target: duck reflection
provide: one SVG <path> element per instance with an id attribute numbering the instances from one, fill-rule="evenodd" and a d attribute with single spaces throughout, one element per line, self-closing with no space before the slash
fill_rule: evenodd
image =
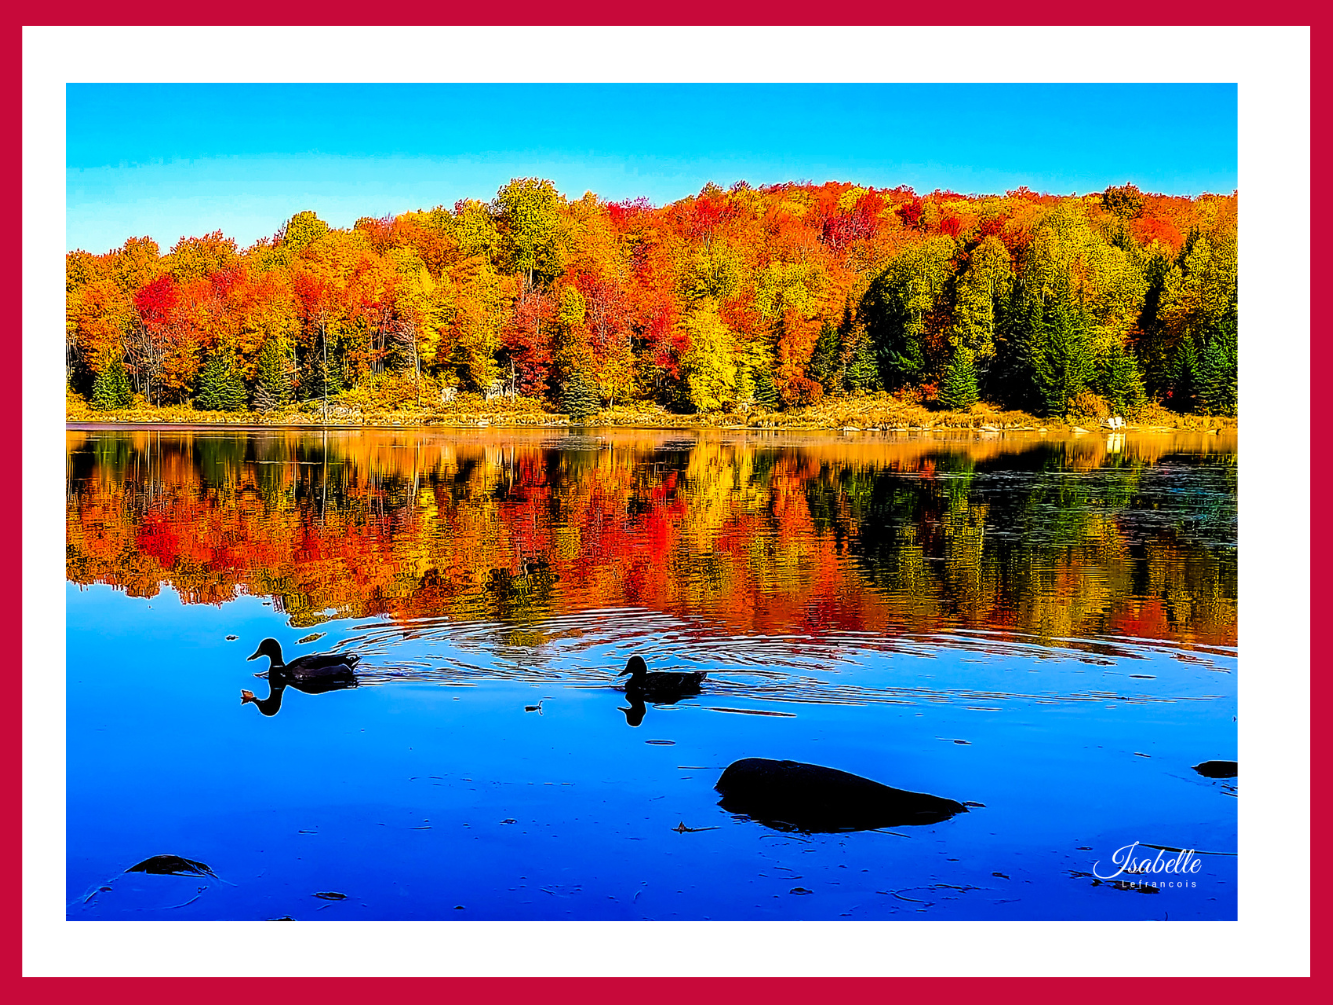
<path id="1" fill-rule="evenodd" d="M 646 704 L 641 694 L 627 693 L 627 697 L 630 703 L 629 707 L 620 706 L 619 710 L 625 714 L 626 723 L 633 728 L 641 724 L 646 714 Z"/>
<path id="2" fill-rule="evenodd" d="M 279 667 L 267 672 L 270 693 L 262 699 L 244 688 L 241 692 L 241 704 L 253 703 L 264 716 L 272 716 L 277 714 L 281 706 L 283 692 L 289 687 L 306 694 L 314 695 L 358 686 L 357 679 L 350 669 L 338 673 L 312 677 L 301 677 L 287 673 Z"/>
<path id="3" fill-rule="evenodd" d="M 619 710 L 624 713 L 627 724 L 632 727 L 638 727 L 646 716 L 648 703 L 655 707 L 671 706 L 685 698 L 696 697 L 696 693 L 675 693 L 659 691 L 645 691 L 631 687 L 627 687 L 624 694 L 630 706 L 619 706 Z"/>

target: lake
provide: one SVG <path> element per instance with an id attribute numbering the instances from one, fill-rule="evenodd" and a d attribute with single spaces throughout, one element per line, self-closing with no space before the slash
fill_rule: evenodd
<path id="1" fill-rule="evenodd" d="M 1199 764 L 1237 759 L 1237 453 L 1235 432 L 1081 436 L 580 429 L 209 430 L 84 428 L 67 430 L 67 917 L 80 920 L 662 919 L 1236 919 L 1237 778 Z M 962 805 L 944 819 L 903 818 L 824 828 L 792 809 L 719 804 L 718 780 L 729 764 L 749 757 L 817 764 Z M 314 652 L 357 656 L 355 669 L 309 682 L 248 659 L 266 637 L 278 640 L 287 663 Z M 707 672 L 697 693 L 627 693 L 620 670 L 637 653 L 652 671 Z M 1127 850 L 1159 868 L 1148 876 L 1116 871 Z"/>

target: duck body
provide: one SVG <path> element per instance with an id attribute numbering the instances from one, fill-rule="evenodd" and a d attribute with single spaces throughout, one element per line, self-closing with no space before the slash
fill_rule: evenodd
<path id="1" fill-rule="evenodd" d="M 1238 762 L 1234 761 L 1206 761 L 1194 766 L 1193 770 L 1204 777 L 1218 779 L 1238 777 Z"/>
<path id="2" fill-rule="evenodd" d="M 260 643 L 256 651 L 248 660 L 253 660 L 266 655 L 270 660 L 269 674 L 278 673 L 292 681 L 298 681 L 322 678 L 351 677 L 360 658 L 357 654 L 318 653 L 302 656 L 289 663 L 283 661 L 280 643 L 275 639 L 267 638 Z"/>
<path id="3" fill-rule="evenodd" d="M 745 815 L 774 829 L 813 832 L 835 832 L 910 825 L 925 825 L 941 822 L 967 810 L 963 804 L 947 798 L 895 788 L 838 769 L 787 760 L 748 758 L 731 763 L 725 770 L 714 788 L 723 796 L 718 805 L 729 812 Z"/>
<path id="4" fill-rule="evenodd" d="M 670 698 L 698 694 L 702 683 L 706 678 L 706 672 L 648 672 L 644 660 L 637 655 L 629 659 L 625 669 L 618 676 L 630 675 L 625 687 L 627 695 L 637 695 L 646 698 Z"/>

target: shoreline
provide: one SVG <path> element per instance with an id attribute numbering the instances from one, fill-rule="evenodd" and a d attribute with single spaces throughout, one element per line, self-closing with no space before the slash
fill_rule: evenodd
<path id="1" fill-rule="evenodd" d="M 659 406 L 607 408 L 576 422 L 566 414 L 543 411 L 522 399 L 461 410 L 366 410 L 336 406 L 326 415 L 293 407 L 269 413 L 200 411 L 187 406 L 146 407 L 96 412 L 81 402 L 66 409 L 66 428 L 130 428 L 156 426 L 207 428 L 289 429 L 506 428 L 559 429 L 606 428 L 643 429 L 928 433 L 976 433 L 986 435 L 1019 432 L 1076 436 L 1111 431 L 1098 416 L 1042 417 L 980 404 L 966 411 L 938 411 L 890 398 L 840 399 L 786 412 L 720 412 L 697 414 L 674 414 Z M 1151 405 L 1132 422 L 1126 422 L 1118 432 L 1217 432 L 1239 428 L 1236 417 L 1179 414 Z"/>
<path id="2" fill-rule="evenodd" d="M 774 433 L 811 433 L 920 435 L 973 434 L 983 437 L 1017 434 L 1062 437 L 1082 437 L 1097 434 L 1211 434 L 1236 433 L 1238 425 L 1171 426 L 1144 424 L 1128 424 L 1115 431 L 1103 426 L 1083 427 L 1066 425 L 992 427 L 943 425 L 898 427 L 858 426 L 833 427 L 795 424 L 765 425 L 728 425 L 699 423 L 675 425 L 614 423 L 593 421 L 577 423 L 447 422 L 355 423 L 246 422 L 240 421 L 218 422 L 172 420 L 66 419 L 66 431 L 157 429 L 169 428 L 184 431 L 200 431 L 229 429 L 238 431 L 293 430 L 303 431 L 404 430 L 566 430 L 570 431 L 615 430 Z"/>

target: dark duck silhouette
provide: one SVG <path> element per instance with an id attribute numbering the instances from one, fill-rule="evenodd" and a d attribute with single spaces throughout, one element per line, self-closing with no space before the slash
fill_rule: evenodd
<path id="1" fill-rule="evenodd" d="M 632 698 L 637 695 L 650 700 L 661 701 L 699 693 L 701 684 L 707 676 L 705 672 L 648 672 L 645 662 L 640 656 L 635 655 L 629 659 L 624 670 L 616 676 L 630 675 L 625 687 L 626 694 Z"/>
<path id="2" fill-rule="evenodd" d="M 718 805 L 729 812 L 744 815 L 776 830 L 812 832 L 836 832 L 939 823 L 967 810 L 963 804 L 950 799 L 894 788 L 838 769 L 786 760 L 747 758 L 728 765 L 714 788 L 723 795 Z"/>
<path id="3" fill-rule="evenodd" d="M 326 653 L 315 653 L 302 656 L 289 663 L 284 662 L 280 643 L 275 638 L 266 638 L 259 645 L 256 651 L 248 660 L 253 660 L 266 655 L 270 660 L 269 674 L 280 670 L 284 676 L 298 680 L 320 677 L 332 677 L 352 675 L 355 667 L 361 658 L 356 654 Z"/>
<path id="4" fill-rule="evenodd" d="M 1238 762 L 1234 761 L 1211 760 L 1192 766 L 1197 773 L 1207 778 L 1220 779 L 1234 778 L 1238 777 Z"/>
<path id="5" fill-rule="evenodd" d="M 267 655 L 271 661 L 268 671 L 255 675 L 268 678 L 269 694 L 263 698 L 257 698 L 253 692 L 242 689 L 241 704 L 252 703 L 266 716 L 276 715 L 280 708 L 284 690 L 289 687 L 307 694 L 320 694 L 357 686 L 354 669 L 360 658 L 355 654 L 317 653 L 302 656 L 289 663 L 284 663 L 280 644 L 276 639 L 268 638 L 261 642 L 249 661 Z"/>

